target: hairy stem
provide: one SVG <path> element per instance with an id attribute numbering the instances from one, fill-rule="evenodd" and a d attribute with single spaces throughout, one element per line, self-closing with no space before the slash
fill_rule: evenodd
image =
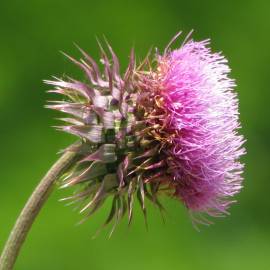
<path id="1" fill-rule="evenodd" d="M 25 206 L 21 212 L 11 232 L 3 250 L 2 254 L 0 258 L 0 270 L 12 270 L 19 252 L 21 247 L 34 221 L 40 210 L 46 201 L 48 197 L 51 192 L 55 182 L 58 178 L 73 162 L 76 158 L 76 152 L 72 152 L 66 151 L 60 158 L 51 168 L 40 182 L 28 200 Z"/>

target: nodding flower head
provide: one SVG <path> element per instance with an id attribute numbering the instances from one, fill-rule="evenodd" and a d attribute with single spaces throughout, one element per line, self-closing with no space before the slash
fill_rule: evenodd
<path id="1" fill-rule="evenodd" d="M 231 202 L 229 198 L 241 190 L 241 175 L 243 166 L 239 161 L 240 156 L 244 153 L 242 136 L 237 133 L 238 125 L 238 101 L 233 89 L 235 84 L 228 76 L 229 70 L 226 59 L 220 53 L 212 53 L 208 47 L 209 41 L 196 42 L 191 39 L 183 43 L 179 49 L 171 50 L 171 41 L 163 53 L 149 56 L 136 67 L 134 52 L 131 51 L 129 64 L 123 76 L 121 75 L 119 62 L 111 46 L 107 43 L 108 55 L 100 44 L 102 71 L 96 62 L 80 48 L 83 58 L 79 61 L 67 56 L 74 63 L 86 74 L 87 82 L 82 82 L 69 77 L 45 82 L 55 87 L 49 91 L 64 96 L 63 100 L 50 103 L 47 107 L 68 114 L 68 118 L 60 118 L 68 124 L 56 128 L 80 137 L 80 146 L 69 146 L 67 151 L 78 151 L 78 160 L 62 177 L 62 187 L 79 186 L 73 196 L 64 199 L 77 202 L 82 205 L 81 212 L 85 212 L 88 217 L 99 209 L 108 197 L 112 197 L 112 207 L 104 226 L 114 220 L 116 225 L 127 211 L 129 224 L 131 222 L 134 199 L 135 195 L 146 218 L 145 198 L 147 198 L 162 211 L 164 209 L 158 199 L 159 195 L 163 194 L 180 199 L 192 213 L 207 213 L 213 216 L 218 216 L 223 213 L 227 213 L 227 209 Z"/>

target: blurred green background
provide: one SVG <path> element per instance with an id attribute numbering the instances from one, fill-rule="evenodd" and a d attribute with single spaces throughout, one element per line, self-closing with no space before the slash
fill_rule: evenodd
<path id="1" fill-rule="evenodd" d="M 117 229 L 112 238 L 108 241 L 108 231 L 104 230 L 96 240 L 91 238 L 107 214 L 108 205 L 90 220 L 79 227 L 74 225 L 82 218 L 79 214 L 58 201 L 65 194 L 60 190 L 54 192 L 35 223 L 14 269 L 25 270 L 118 269 L 148 269 L 202 269 L 213 270 L 270 269 L 270 214 L 269 141 L 270 55 L 270 1 L 179 1 L 160 0 L 116 1 L 71 1 L 45 0 L 9 1 L 1 0 L 0 5 L 0 147 L 1 151 L 0 176 L 0 245 L 1 249 L 22 207 L 39 180 L 57 157 L 56 152 L 69 144 L 75 138 L 55 131 L 51 126 L 56 124 L 55 113 L 42 108 L 50 96 L 44 92 L 49 88 L 42 83 L 42 79 L 49 79 L 51 75 L 73 74 L 80 79 L 81 73 L 58 52 L 62 50 L 74 56 L 80 57 L 72 42 L 77 43 L 97 59 L 99 54 L 95 36 L 108 38 L 119 57 L 123 68 L 127 64 L 130 47 L 135 46 L 138 58 L 142 58 L 152 45 L 162 48 L 178 30 L 183 30 L 186 35 L 191 29 L 195 30 L 193 37 L 198 40 L 211 37 L 213 50 L 221 50 L 228 58 L 238 85 L 237 90 L 239 94 L 242 131 L 248 140 L 246 144 L 248 155 L 243 159 L 246 164 L 244 190 L 237 197 L 239 203 L 231 207 L 231 216 L 216 220 L 212 227 L 201 227 L 200 233 L 194 229 L 184 207 L 176 201 L 164 200 L 169 215 L 164 226 L 157 210 L 149 205 L 149 232 L 145 229 L 140 211 L 136 211 L 133 225 L 128 230 L 125 219 Z"/>

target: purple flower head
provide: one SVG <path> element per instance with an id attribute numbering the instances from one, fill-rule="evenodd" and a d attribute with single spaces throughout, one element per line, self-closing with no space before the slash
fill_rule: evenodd
<path id="1" fill-rule="evenodd" d="M 212 216 L 219 216 L 227 213 L 228 206 L 233 202 L 230 198 L 241 190 L 243 164 L 238 160 L 245 151 L 243 147 L 244 138 L 238 134 L 239 125 L 238 118 L 238 99 L 233 90 L 235 83 L 228 76 L 230 70 L 224 57 L 219 53 L 212 53 L 208 46 L 210 41 L 197 42 L 190 40 L 184 42 L 179 49 L 171 50 L 169 44 L 162 55 L 156 53 L 153 60 L 148 57 L 140 64 L 136 65 L 134 50 L 131 51 L 129 64 L 124 74 L 120 74 L 120 64 L 110 45 L 105 49 L 100 45 L 101 53 L 101 66 L 92 59 L 88 54 L 81 50 L 83 58 L 79 61 L 67 56 L 86 74 L 86 80 L 79 81 L 70 77 L 45 82 L 55 87 L 51 91 L 62 96 L 61 100 L 51 103 L 46 107 L 66 113 L 69 117 L 61 118 L 66 124 L 57 128 L 79 137 L 79 146 L 71 146 L 65 151 L 75 151 L 78 155 L 77 160 L 62 177 L 62 187 L 78 187 L 73 196 L 66 198 L 82 206 L 81 210 L 88 217 L 97 211 L 108 198 L 112 198 L 112 207 L 104 226 L 114 221 L 115 226 L 127 212 L 129 224 L 132 218 L 134 200 L 136 197 L 146 218 L 146 207 L 145 200 L 148 199 L 163 212 L 164 208 L 159 201 L 159 195 L 164 194 L 181 200 L 191 213 L 206 213 Z M 197 221 L 202 222 L 203 217 Z"/>
<path id="2" fill-rule="evenodd" d="M 212 216 L 219 216 L 227 212 L 227 208 L 233 202 L 230 198 L 241 190 L 243 164 L 238 161 L 245 151 L 242 146 L 244 141 L 242 136 L 238 134 L 239 125 L 238 118 L 238 101 L 237 96 L 233 89 L 235 85 L 234 81 L 228 77 L 230 69 L 224 56 L 219 53 L 212 53 L 208 46 L 209 40 L 198 42 L 189 40 L 178 49 L 174 50 L 166 49 L 163 55 L 156 55 L 157 66 L 155 70 L 151 69 L 145 76 L 145 71 L 141 76 L 141 88 L 156 98 L 155 108 L 150 114 L 158 116 L 157 123 L 162 127 L 157 133 L 156 139 L 163 142 L 162 150 L 165 154 L 168 167 L 171 175 L 169 179 L 170 185 L 174 190 L 173 195 L 178 198 L 193 212 L 206 213 Z M 153 124 L 153 119 L 148 123 Z"/>

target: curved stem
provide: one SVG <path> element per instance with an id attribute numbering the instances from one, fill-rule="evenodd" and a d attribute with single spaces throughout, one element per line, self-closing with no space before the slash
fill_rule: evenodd
<path id="1" fill-rule="evenodd" d="M 48 197 L 51 192 L 55 182 L 60 175 L 71 165 L 76 158 L 76 152 L 72 152 L 66 151 L 60 158 L 52 167 L 47 173 L 38 185 L 28 200 L 25 206 L 19 216 L 11 232 L 3 250 L 2 254 L 0 258 L 0 270 L 11 270 L 13 267 L 22 245 L 34 221 L 40 210 L 46 201 Z"/>

